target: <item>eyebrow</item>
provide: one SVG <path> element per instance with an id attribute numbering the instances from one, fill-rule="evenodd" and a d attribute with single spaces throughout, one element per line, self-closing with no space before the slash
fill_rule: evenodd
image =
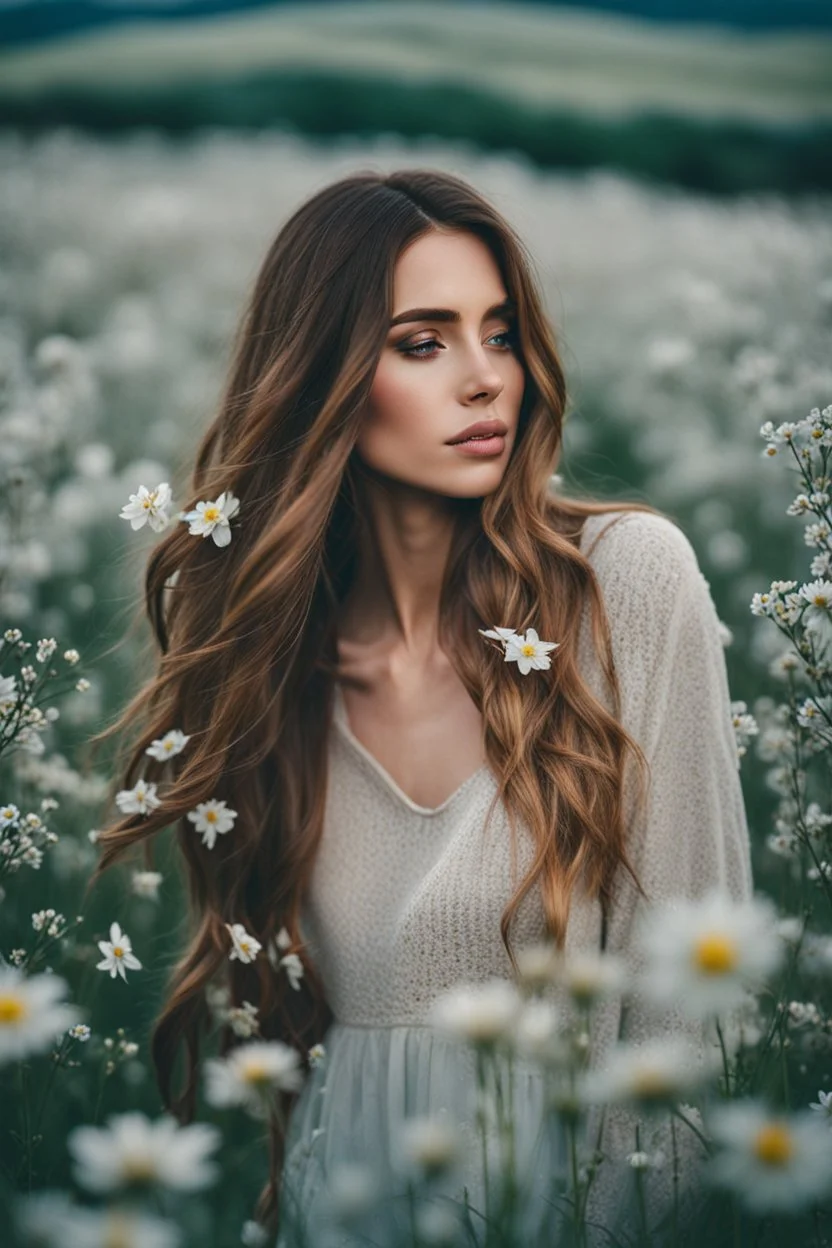
<path id="1" fill-rule="evenodd" d="M 401 313 L 391 319 L 390 327 L 407 322 L 429 320 L 458 323 L 462 318 L 459 312 L 451 309 L 441 308 L 416 308 Z M 484 315 L 483 320 L 506 314 L 512 314 L 516 312 L 516 305 L 514 299 L 506 298 L 488 309 Z"/>

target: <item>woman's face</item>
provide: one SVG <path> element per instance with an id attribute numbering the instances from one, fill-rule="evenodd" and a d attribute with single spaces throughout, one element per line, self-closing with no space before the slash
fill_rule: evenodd
<path id="1" fill-rule="evenodd" d="M 507 294 L 499 268 L 486 244 L 470 232 L 430 232 L 417 238 L 399 257 L 394 270 L 393 314 L 387 340 L 382 349 L 357 447 L 360 456 L 371 468 L 391 478 L 441 495 L 473 498 L 489 494 L 499 486 L 515 442 L 524 387 L 524 371 L 515 346 L 512 310 L 504 306 Z M 482 455 L 448 442 L 477 421 L 501 421 L 505 436 L 482 444 Z"/>

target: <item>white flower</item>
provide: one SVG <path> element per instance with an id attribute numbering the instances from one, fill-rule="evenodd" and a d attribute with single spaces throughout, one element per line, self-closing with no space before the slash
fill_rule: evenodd
<path id="1" fill-rule="evenodd" d="M 636 940 L 648 959 L 640 986 L 647 997 L 660 1004 L 677 1004 L 692 1018 L 728 1010 L 743 1003 L 748 991 L 758 989 L 762 980 L 780 966 L 785 951 L 777 930 L 777 915 L 771 899 L 759 896 L 738 903 L 720 890 L 713 890 L 699 900 L 680 898 L 651 906 L 642 916 Z"/>
<path id="2" fill-rule="evenodd" d="M 132 530 L 140 530 L 147 522 L 155 532 L 162 532 L 170 522 L 168 511 L 172 497 L 170 486 L 164 481 L 152 490 L 148 490 L 144 485 L 140 485 L 137 493 L 129 496 L 130 502 L 124 505 L 120 513 L 120 517 L 130 521 Z"/>
<path id="3" fill-rule="evenodd" d="M 562 954 L 558 960 L 557 979 L 576 1003 L 588 1007 L 600 999 L 614 995 L 628 986 L 629 976 L 624 962 L 618 956 L 605 952 L 596 952 L 590 949 L 570 949 Z"/>
<path id="4" fill-rule="evenodd" d="M 708 1116 L 711 1135 L 721 1148 L 710 1164 L 710 1180 L 734 1191 L 750 1210 L 760 1213 L 766 1211 L 796 1211 L 824 1199 L 832 1190 L 832 1152 L 827 1126 L 807 1111 L 774 1113 L 757 1099 L 715 1105 Z"/>
<path id="5" fill-rule="evenodd" d="M 509 639 L 506 646 L 505 661 L 509 662 L 516 661 L 521 674 L 527 674 L 531 669 L 542 670 L 550 669 L 551 661 L 548 652 L 558 647 L 560 643 L 540 641 L 536 629 L 528 628 L 524 639 L 521 634 Z"/>
<path id="6" fill-rule="evenodd" d="M 241 1232 L 241 1243 L 248 1248 L 263 1248 L 269 1242 L 270 1234 L 261 1224 L 254 1220 L 247 1220 L 243 1225 Z"/>
<path id="7" fill-rule="evenodd" d="M 827 1126 L 832 1130 L 832 1092 L 825 1092 L 821 1090 L 818 1094 L 819 1099 L 818 1102 L 810 1102 L 809 1109 L 821 1115 L 822 1120 L 826 1122 Z"/>
<path id="8" fill-rule="evenodd" d="M 335 1165 L 330 1174 L 327 1193 L 332 1214 L 339 1223 L 347 1224 L 369 1212 L 377 1202 L 381 1193 L 379 1180 L 366 1164 L 357 1162 L 342 1162 Z"/>
<path id="9" fill-rule="evenodd" d="M 407 1119 L 401 1123 L 397 1145 L 396 1167 L 405 1172 L 410 1172 L 416 1177 L 433 1177 L 450 1171 L 460 1159 L 462 1139 L 456 1126 L 444 1116 L 423 1116 Z"/>
<path id="10" fill-rule="evenodd" d="M 560 1029 L 560 1013 L 552 1003 L 546 1000 L 536 998 L 525 1002 L 514 1023 L 514 1040 L 518 1052 L 528 1056 L 538 1062 L 549 1065 L 558 1065 L 568 1056 L 565 1038 Z"/>
<path id="11" fill-rule="evenodd" d="M 20 969 L 12 966 L 0 966 L 0 1064 L 21 1059 L 29 1055 L 42 1052 L 55 1043 L 59 1035 L 79 1020 L 81 1013 L 74 1005 L 60 1000 L 67 993 L 68 985 L 64 979 L 53 973 L 44 973 L 26 977 Z"/>
<path id="12" fill-rule="evenodd" d="M 536 991 L 554 983 L 559 960 L 558 947 L 551 941 L 541 941 L 517 950 L 517 960 L 519 981 L 522 986 L 530 991 Z"/>
<path id="13" fill-rule="evenodd" d="M 182 1241 L 180 1229 L 171 1221 L 161 1219 L 155 1215 L 116 1205 L 98 1209 L 74 1206 L 65 1193 L 41 1192 L 23 1199 L 20 1209 L 20 1222 L 30 1241 L 55 1248 L 71 1245 L 75 1248 L 135 1248 L 178 1248 Z"/>
<path id="14" fill-rule="evenodd" d="M 161 800 L 156 796 L 157 784 L 140 779 L 132 789 L 124 789 L 119 791 L 116 796 L 116 804 L 123 813 L 140 813 L 146 815 L 161 805 Z"/>
<path id="15" fill-rule="evenodd" d="M 133 871 L 131 879 L 131 888 L 133 893 L 138 896 L 155 900 L 158 896 L 158 889 L 163 877 L 159 872 L 149 870 L 147 871 Z"/>
<path id="16" fill-rule="evenodd" d="M 227 1007 L 220 1011 L 221 1017 L 231 1028 L 235 1035 L 248 1039 L 259 1031 L 258 1008 L 246 1000 L 241 1007 Z"/>
<path id="17" fill-rule="evenodd" d="M 20 816 L 20 810 L 13 804 L 8 804 L 0 808 L 0 830 L 1 830 L 16 823 Z"/>
<path id="18" fill-rule="evenodd" d="M 153 1121 L 138 1111 L 109 1117 L 106 1127 L 80 1126 L 69 1132 L 67 1145 L 75 1163 L 75 1177 L 82 1186 L 93 1192 L 108 1192 L 137 1185 L 155 1185 L 179 1191 L 194 1191 L 210 1186 L 218 1176 L 217 1166 L 206 1158 L 220 1145 L 221 1136 L 217 1127 L 202 1123 L 181 1126 L 168 1114 Z"/>
<path id="19" fill-rule="evenodd" d="M 238 813 L 237 811 L 227 807 L 225 801 L 212 798 L 205 802 L 199 803 L 196 808 L 188 813 L 187 818 L 195 824 L 195 831 L 203 833 L 203 842 L 210 850 L 215 846 L 217 835 L 226 833 L 231 830 Z"/>
<path id="20" fill-rule="evenodd" d="M 321 1043 L 317 1043 L 309 1049 L 307 1056 L 311 1067 L 316 1067 L 320 1065 L 324 1062 L 326 1055 L 325 1046 Z"/>
<path id="21" fill-rule="evenodd" d="M 248 933 L 243 925 L 238 923 L 230 924 L 224 924 L 232 937 L 232 949 L 229 955 L 229 960 L 237 959 L 244 963 L 253 962 L 262 947 L 261 943 Z"/>
<path id="22" fill-rule="evenodd" d="M 96 969 L 108 970 L 113 979 L 118 974 L 126 981 L 126 968 L 133 970 L 142 969 L 142 965 L 132 952 L 132 947 L 129 937 L 122 932 L 118 923 L 113 921 L 110 928 L 110 941 L 98 941 L 99 950 L 106 956 L 96 965 Z"/>
<path id="23" fill-rule="evenodd" d="M 180 753 L 191 736 L 183 734 L 180 730 L 172 729 L 161 738 L 156 739 L 146 748 L 145 753 L 158 760 L 163 761 Z"/>
<path id="24" fill-rule="evenodd" d="M 830 606 L 832 606 L 832 581 L 824 579 L 818 579 L 800 586 L 800 596 L 810 604 L 806 609 L 803 618 L 804 627 L 815 633 L 820 643 L 832 639 L 832 618 L 830 618 Z"/>
<path id="25" fill-rule="evenodd" d="M 298 1092 L 303 1085 L 303 1071 L 300 1065 L 300 1055 L 293 1047 L 280 1041 L 255 1040 L 235 1048 L 226 1057 L 208 1059 L 205 1066 L 205 1094 L 207 1102 L 218 1108 L 240 1106 L 256 1117 L 266 1117 L 276 1091 Z"/>
<path id="26" fill-rule="evenodd" d="M 226 547 L 231 541 L 230 519 L 239 511 L 240 501 L 232 493 L 223 491 L 215 501 L 199 501 L 194 510 L 181 514 L 180 518 L 190 524 L 189 532 L 191 535 L 212 536 L 217 547 Z"/>
<path id="27" fill-rule="evenodd" d="M 293 989 L 300 990 L 301 984 L 300 982 L 304 975 L 303 965 L 299 955 L 293 953 L 286 955 L 280 959 L 279 965 L 285 967 L 290 982 Z"/>
<path id="28" fill-rule="evenodd" d="M 640 1042 L 621 1043 L 611 1050 L 605 1065 L 599 1069 L 590 1069 L 581 1073 L 582 1095 L 586 1101 L 598 1103 L 630 1101 L 645 1108 L 660 1108 L 677 1102 L 716 1071 L 718 1058 L 716 1054 L 703 1055 L 690 1041 L 679 1035 L 668 1035 Z"/>
<path id="29" fill-rule="evenodd" d="M 10 676 L 0 677 L 0 703 L 6 702 L 15 698 L 17 693 L 16 682 L 16 677 L 13 675 Z"/>
<path id="30" fill-rule="evenodd" d="M 515 986 L 509 981 L 495 977 L 480 984 L 463 985 L 447 990 L 435 999 L 429 1011 L 428 1023 L 459 1040 L 480 1046 L 488 1046 L 508 1037 L 515 1018 L 519 1011 L 522 1000 Z"/>
<path id="31" fill-rule="evenodd" d="M 514 629 L 502 627 L 498 627 L 490 630 L 477 629 L 480 634 L 486 637 L 500 641 L 505 646 L 508 641 L 518 635 Z"/>
<path id="32" fill-rule="evenodd" d="M 82 1023 L 78 1023 L 68 1029 L 67 1034 L 72 1038 L 84 1043 L 89 1040 L 91 1035 L 91 1030 L 88 1025 Z"/>

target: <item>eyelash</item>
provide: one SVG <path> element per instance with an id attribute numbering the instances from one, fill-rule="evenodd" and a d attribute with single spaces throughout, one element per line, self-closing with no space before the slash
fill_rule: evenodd
<path id="1" fill-rule="evenodd" d="M 398 350 L 403 354 L 419 359 L 424 359 L 433 358 L 433 353 L 425 354 L 421 353 L 421 348 L 439 345 L 435 339 L 428 339 L 409 347 L 399 347 Z M 515 330 L 511 329 L 506 331 L 501 331 L 495 335 L 491 335 L 491 338 L 500 337 L 504 337 L 510 340 L 505 349 L 510 349 L 515 344 L 516 338 Z"/>

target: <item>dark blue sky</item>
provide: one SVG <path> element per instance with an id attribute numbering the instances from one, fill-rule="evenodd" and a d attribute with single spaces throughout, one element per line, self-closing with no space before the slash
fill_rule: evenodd
<path id="1" fill-rule="evenodd" d="M 92 27 L 151 17 L 156 20 L 187 15 L 197 16 L 280 5 L 284 0 L 0 0 L 0 45 L 33 43 Z M 701 22 L 748 29 L 799 29 L 832 27 L 832 0 L 524 0 L 541 6 L 591 9 L 641 17 L 660 22 Z M 305 0 L 311 6 L 322 0 Z M 504 0 L 505 7 L 511 7 L 511 0 Z"/>

